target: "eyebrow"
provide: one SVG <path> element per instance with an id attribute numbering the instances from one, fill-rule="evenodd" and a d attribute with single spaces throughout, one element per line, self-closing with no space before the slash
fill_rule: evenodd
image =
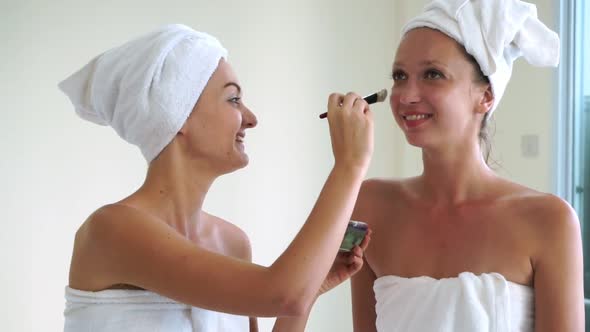
<path id="1" fill-rule="evenodd" d="M 229 82 L 224 85 L 224 89 L 231 86 L 235 87 L 238 91 L 238 93 L 241 93 L 241 89 L 240 85 L 234 82 Z"/>
<path id="2" fill-rule="evenodd" d="M 432 65 L 436 65 L 441 66 L 446 68 L 449 67 L 445 64 L 439 61 L 435 60 L 427 60 L 420 62 L 420 65 L 425 66 Z M 404 64 L 400 62 L 395 62 L 393 65 L 393 67 L 404 67 Z"/>

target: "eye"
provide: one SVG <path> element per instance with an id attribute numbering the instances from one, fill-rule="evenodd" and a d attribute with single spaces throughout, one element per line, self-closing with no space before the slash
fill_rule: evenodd
<path id="1" fill-rule="evenodd" d="M 236 105 L 240 105 L 241 103 L 241 97 L 233 97 L 228 100 L 229 102 L 234 104 Z"/>
<path id="2" fill-rule="evenodd" d="M 407 76 L 403 71 L 399 70 L 394 70 L 391 77 L 394 81 L 402 80 L 404 80 L 408 77 Z"/>
<path id="3" fill-rule="evenodd" d="M 434 80 L 444 78 L 444 76 L 440 71 L 433 69 L 428 69 L 424 74 L 424 78 L 431 80 Z"/>

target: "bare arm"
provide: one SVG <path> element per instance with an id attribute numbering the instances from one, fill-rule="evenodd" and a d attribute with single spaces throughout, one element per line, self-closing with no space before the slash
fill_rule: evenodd
<path id="1" fill-rule="evenodd" d="M 257 318 L 253 317 L 250 317 L 249 321 L 250 327 L 250 332 L 257 332 L 259 331 L 258 327 L 258 323 Z"/>
<path id="2" fill-rule="evenodd" d="M 295 316 L 289 317 L 278 317 L 273 327 L 273 332 L 301 332 L 305 331 L 305 328 L 307 324 L 311 310 L 313 306 L 313 302 L 302 315 Z"/>
<path id="3" fill-rule="evenodd" d="M 242 234 L 241 233 L 242 237 L 241 239 L 243 251 L 242 249 L 242 258 L 249 262 L 252 262 L 252 251 L 250 242 L 246 234 Z M 259 332 L 257 317 L 250 317 L 249 320 L 249 331 L 252 332 Z"/>
<path id="4" fill-rule="evenodd" d="M 376 331 L 376 316 L 375 307 L 376 303 L 373 289 L 373 285 L 376 277 L 366 261 L 361 269 L 351 280 L 352 308 L 354 332 L 365 332 Z"/>
<path id="5" fill-rule="evenodd" d="M 98 283 L 107 285 L 123 283 L 145 288 L 181 302 L 206 309 L 254 317 L 292 315 L 300 315 L 310 306 L 335 257 L 346 227 L 361 180 L 360 175 L 336 168 L 331 174 L 307 222 L 287 249 L 271 267 L 263 267 L 240 259 L 222 255 L 203 249 L 182 236 L 172 228 L 151 216 L 125 206 L 113 205 L 98 211 L 80 236 L 89 237 L 84 241 L 76 241 L 86 244 L 85 252 L 94 252 L 90 256 L 95 268 L 100 267 L 106 277 Z"/>
<path id="6" fill-rule="evenodd" d="M 148 215 L 123 206 L 110 206 L 98 211 L 92 218 L 84 232 L 79 233 L 86 248 L 77 248 L 91 254 L 93 267 L 98 271 L 96 284 L 107 285 L 123 283 L 145 288 L 181 302 L 206 309 L 254 317 L 268 316 L 301 315 L 311 306 L 321 285 L 333 262 L 342 239 L 372 153 L 372 116 L 365 102 L 356 95 L 350 94 L 345 97 L 334 95 L 330 97 L 328 114 L 335 164 L 308 219 L 288 248 L 270 267 L 264 267 L 242 260 L 217 254 L 204 249 L 187 240 L 170 227 Z"/>
<path id="7" fill-rule="evenodd" d="M 535 318 L 535 331 L 584 331 L 584 305 L 582 247 L 579 221 L 574 211 L 564 202 L 554 197 L 547 205 L 549 210 L 545 215 L 546 222 L 543 227 L 539 253 L 534 262 Z"/>
<path id="8" fill-rule="evenodd" d="M 365 332 L 376 331 L 376 318 L 375 307 L 376 303 L 373 288 L 373 284 L 377 277 L 367 262 L 364 256 L 365 261 L 359 272 L 352 277 L 351 283 L 352 310 L 354 331 Z M 372 208 L 371 203 L 373 200 L 372 195 L 375 195 L 375 181 L 371 180 L 367 180 L 363 184 L 353 212 L 352 219 L 367 222 L 370 227 L 375 227 L 371 223 L 371 216 Z"/>
<path id="9" fill-rule="evenodd" d="M 354 248 L 351 252 L 343 253 L 339 253 L 328 275 L 323 283 L 318 296 L 327 292 L 336 287 L 357 273 L 363 267 L 363 253 L 366 249 L 371 239 L 371 231 L 369 231 L 360 245 Z M 310 306 L 303 315 L 291 317 L 278 317 L 272 330 L 276 332 L 304 332 L 312 306 Z"/>

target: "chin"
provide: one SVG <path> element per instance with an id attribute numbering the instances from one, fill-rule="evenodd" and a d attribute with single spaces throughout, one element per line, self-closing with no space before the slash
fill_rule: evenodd
<path id="1" fill-rule="evenodd" d="M 440 146 L 445 144 L 442 137 L 438 137 L 431 135 L 410 135 L 406 134 L 406 141 L 412 146 L 422 149 L 439 148 Z"/>
<path id="2" fill-rule="evenodd" d="M 425 147 L 424 144 L 421 144 L 417 142 L 415 142 L 408 140 L 408 144 L 414 147 L 420 148 L 424 148 Z"/>
<path id="3" fill-rule="evenodd" d="M 415 147 L 422 148 L 426 147 L 428 144 L 429 146 L 428 141 L 424 136 L 420 135 L 410 135 L 406 133 L 406 141 L 411 145 Z"/>
<path id="4" fill-rule="evenodd" d="M 249 159 L 247 155 L 243 157 L 241 162 L 238 166 L 238 169 L 245 168 L 249 163 Z"/>
<path id="5" fill-rule="evenodd" d="M 228 173 L 230 173 L 246 167 L 249 163 L 249 157 L 245 154 L 243 154 L 237 158 L 236 159 L 232 164 L 227 172 Z"/>

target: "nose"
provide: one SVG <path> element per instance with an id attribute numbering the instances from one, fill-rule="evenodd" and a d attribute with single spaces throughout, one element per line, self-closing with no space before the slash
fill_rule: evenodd
<path id="1" fill-rule="evenodd" d="M 411 105 L 419 103 L 421 100 L 421 95 L 420 90 L 418 84 L 415 80 L 407 80 L 403 86 L 399 86 L 394 87 L 395 92 L 398 94 L 400 102 L 405 105 Z"/>
<path id="2" fill-rule="evenodd" d="M 242 121 L 242 126 L 246 128 L 255 128 L 258 122 L 256 117 L 252 111 L 247 107 L 243 105 L 243 112 L 242 117 L 243 123 Z"/>

